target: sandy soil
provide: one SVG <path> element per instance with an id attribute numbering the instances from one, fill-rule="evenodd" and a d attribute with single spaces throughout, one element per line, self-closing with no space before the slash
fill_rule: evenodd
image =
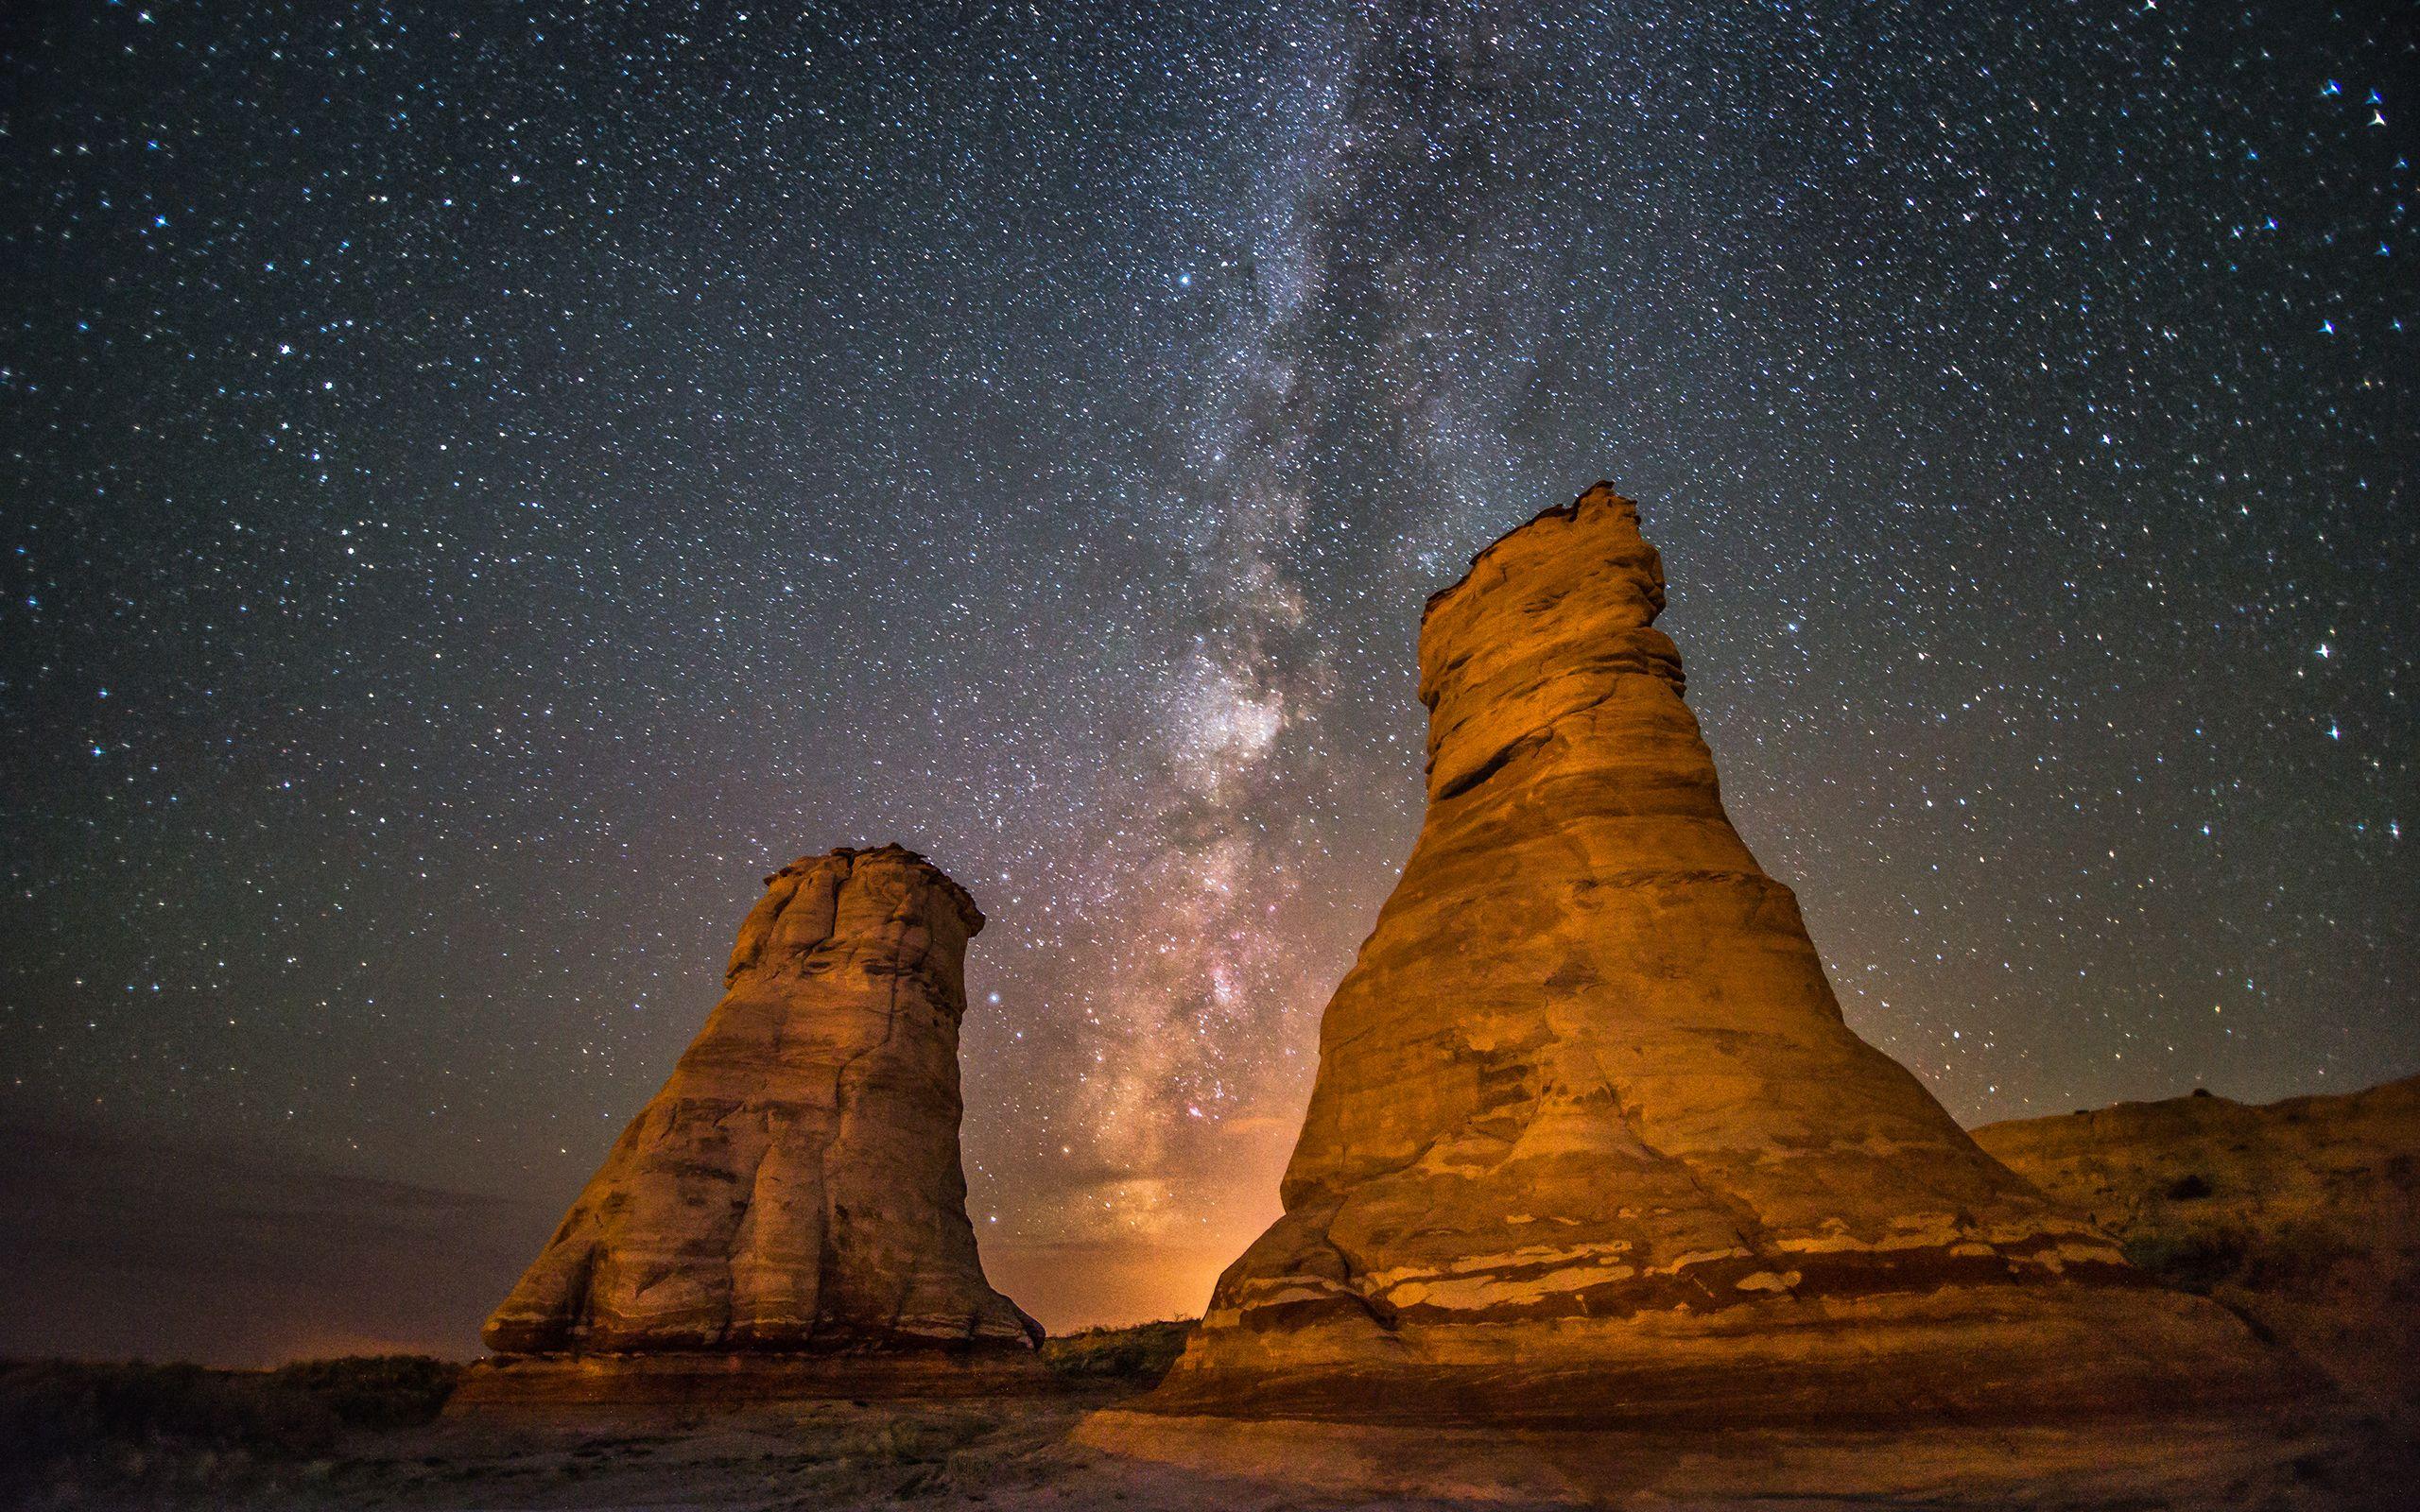
<path id="1" fill-rule="evenodd" d="M 2376 1422 L 2319 1421 L 1867 1434 L 1457 1434 L 1155 1418 L 1121 1410 L 1132 1387 L 1094 1387 L 1049 1396 L 910 1403 L 800 1402 L 710 1414 L 662 1409 L 608 1419 L 592 1410 L 512 1419 L 487 1415 L 358 1439 L 326 1459 L 230 1478 L 225 1467 L 153 1466 L 142 1476 L 54 1482 L 25 1505 L 63 1507 L 402 1508 L 422 1512 L 502 1512 L 506 1509 L 920 1508 L 1020 1512 L 1304 1512 L 1331 1507 L 1448 1508 L 1593 1505 L 1726 1512 L 1800 1508 L 2256 1508 L 2262 1510 L 2394 1507 L 2419 1469 Z"/>

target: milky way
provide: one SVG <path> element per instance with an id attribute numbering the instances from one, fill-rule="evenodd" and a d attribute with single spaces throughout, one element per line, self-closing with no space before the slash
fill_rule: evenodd
<path id="1" fill-rule="evenodd" d="M 2190 7 L 1225 7 L 1148 15 L 1040 7 L 900 17 L 171 5 L 65 7 L 9 23 L 0 245 L 13 272 L 0 387 L 9 596 L 0 622 L 7 867 L 0 1040 L 9 1116 L 233 1142 L 288 1160 L 562 1202 L 694 1033 L 759 877 L 800 852 L 897 839 L 933 855 L 983 902 L 964 1040 L 973 1208 L 994 1274 L 1051 1323 L 1183 1312 L 1269 1214 L 1315 1057 L 1317 1015 L 1409 849 L 1422 784 L 1412 658 L 1420 603 L 1491 538 L 1605 476 L 1640 500 L 1673 582 L 1672 629 L 1742 833 L 1802 901 L 1852 1022 L 1970 1121 L 2212 1087 L 2245 1097 L 2353 1087 L 2420 1066 L 2414 853 L 2412 310 L 2408 12 Z"/>

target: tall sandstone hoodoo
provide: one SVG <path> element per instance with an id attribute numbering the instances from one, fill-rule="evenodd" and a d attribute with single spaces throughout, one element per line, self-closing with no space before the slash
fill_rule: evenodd
<path id="1" fill-rule="evenodd" d="M 2087 1410 L 2260 1395 L 2278 1384 L 2272 1357 L 2215 1305 L 2146 1284 L 2108 1240 L 1980 1151 L 1910 1074 L 1847 1029 L 1790 890 L 1764 873 L 1727 820 L 1672 641 L 1651 626 L 1666 601 L 1659 556 L 1640 536 L 1635 507 L 1602 484 L 1495 542 L 1427 606 L 1420 643 L 1421 699 L 1429 711 L 1426 818 L 1399 884 L 1324 1014 L 1318 1081 L 1281 1193 L 1286 1213 L 1225 1274 L 1185 1355 L 1145 1409 L 1158 1413 L 1567 1425 L 1687 1420 L 1890 1419 L 1937 1413 Z"/>
<path id="2" fill-rule="evenodd" d="M 777 872 L 742 925 L 726 973 L 727 992 L 664 1087 L 627 1129 L 535 1263 L 485 1327 L 486 1344 L 506 1356 L 816 1355 L 1035 1350 L 1041 1329 L 986 1280 L 965 1209 L 958 1054 L 966 944 L 985 922 L 971 895 L 920 855 L 892 846 L 801 859 Z"/>

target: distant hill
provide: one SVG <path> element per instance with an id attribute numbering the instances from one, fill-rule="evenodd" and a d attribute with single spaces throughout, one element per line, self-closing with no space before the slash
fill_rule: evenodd
<path id="1" fill-rule="evenodd" d="M 554 1215 L 530 1203 L 288 1166 L 268 1158 L 17 1124 L 0 1129 L 0 1357 L 184 1360 L 227 1366 L 266 1366 L 299 1357 L 392 1351 L 475 1357 L 478 1326 L 544 1240 Z"/>
<path id="2" fill-rule="evenodd" d="M 2305 1096 L 2252 1107 L 2208 1093 L 1988 1125 L 1971 1131 L 1983 1147 L 2059 1199 L 2084 1210 L 2122 1242 L 2130 1259 L 2170 1283 L 2215 1297 L 2373 1403 L 2420 1410 L 2420 1076 L 2346 1095 Z"/>

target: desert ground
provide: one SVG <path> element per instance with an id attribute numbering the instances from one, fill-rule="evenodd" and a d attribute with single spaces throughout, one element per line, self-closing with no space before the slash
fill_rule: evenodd
<path id="1" fill-rule="evenodd" d="M 1046 1385 L 1016 1396 L 922 1401 L 827 1400 L 722 1407 L 445 1414 L 440 1409 L 460 1368 L 433 1362 L 338 1362 L 274 1373 L 19 1364 L 0 1372 L 0 1502 L 26 1508 L 485 1509 L 904 1508 L 1129 1512 L 1143 1507 L 1247 1512 L 1342 1507 L 1429 1508 L 1596 1505 L 1699 1509 L 1877 1508 L 2391 1508 L 2420 1469 L 2405 1416 L 2346 1404 L 2265 1420 L 1931 1428 L 1903 1432 L 1439 1433 L 1287 1423 L 1173 1423 L 1128 1411 L 1171 1360 L 1187 1326 L 1170 1323 L 1051 1340 Z"/>

